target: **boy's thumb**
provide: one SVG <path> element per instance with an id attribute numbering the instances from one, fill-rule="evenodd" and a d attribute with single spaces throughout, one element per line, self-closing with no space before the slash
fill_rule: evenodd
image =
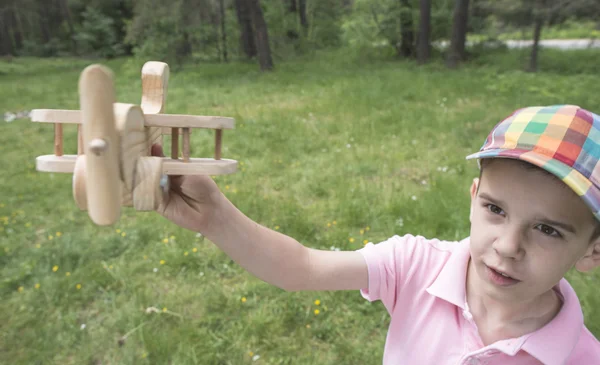
<path id="1" fill-rule="evenodd" d="M 151 147 L 151 155 L 154 156 L 160 157 L 164 157 L 163 149 L 161 145 L 157 144 L 153 144 Z"/>

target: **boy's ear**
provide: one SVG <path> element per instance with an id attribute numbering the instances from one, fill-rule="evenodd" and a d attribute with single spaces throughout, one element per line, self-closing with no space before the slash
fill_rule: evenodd
<path id="1" fill-rule="evenodd" d="M 586 252 L 576 263 L 575 267 L 578 271 L 583 272 L 588 272 L 599 266 L 600 266 L 600 238 L 596 238 L 594 242 L 588 248 Z"/>
<path id="2" fill-rule="evenodd" d="M 475 196 L 478 190 L 479 180 L 479 178 L 474 178 L 470 189 L 471 200 L 475 200 Z"/>
<path id="3" fill-rule="evenodd" d="M 473 210 L 473 204 L 478 190 L 479 182 L 479 178 L 474 178 L 470 190 L 471 201 L 469 218 L 470 222 L 472 220 Z"/>

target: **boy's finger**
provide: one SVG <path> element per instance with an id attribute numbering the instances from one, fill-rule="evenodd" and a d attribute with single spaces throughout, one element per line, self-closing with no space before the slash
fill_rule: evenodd
<path id="1" fill-rule="evenodd" d="M 154 156 L 160 157 L 164 157 L 163 149 L 161 145 L 157 144 L 153 144 L 151 148 L 151 155 Z"/>

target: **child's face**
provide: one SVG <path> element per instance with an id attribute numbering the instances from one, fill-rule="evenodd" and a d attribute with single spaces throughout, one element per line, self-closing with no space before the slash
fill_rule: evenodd
<path id="1" fill-rule="evenodd" d="M 487 161 L 480 182 L 475 182 L 471 188 L 471 245 L 472 263 L 483 290 L 493 298 L 503 301 L 518 301 L 532 299 L 544 294 L 560 281 L 568 270 L 575 265 L 589 269 L 589 260 L 579 260 L 594 251 L 590 243 L 596 224 L 593 216 L 583 201 L 569 188 L 558 179 L 535 168 L 526 168 L 516 161 L 505 159 Z M 512 278 L 506 278 L 494 272 L 491 268 L 502 271 Z"/>

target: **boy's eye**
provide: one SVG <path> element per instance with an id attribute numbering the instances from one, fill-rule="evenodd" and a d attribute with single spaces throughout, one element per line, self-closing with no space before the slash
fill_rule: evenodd
<path id="1" fill-rule="evenodd" d="M 487 204 L 487 207 L 489 211 L 495 214 L 496 214 L 500 215 L 504 213 L 502 209 L 499 207 L 493 204 Z"/>
<path id="2" fill-rule="evenodd" d="M 558 237 L 562 237 L 562 236 L 557 230 L 550 226 L 543 224 L 541 224 L 537 226 L 537 229 L 541 231 L 544 234 L 549 236 Z"/>

